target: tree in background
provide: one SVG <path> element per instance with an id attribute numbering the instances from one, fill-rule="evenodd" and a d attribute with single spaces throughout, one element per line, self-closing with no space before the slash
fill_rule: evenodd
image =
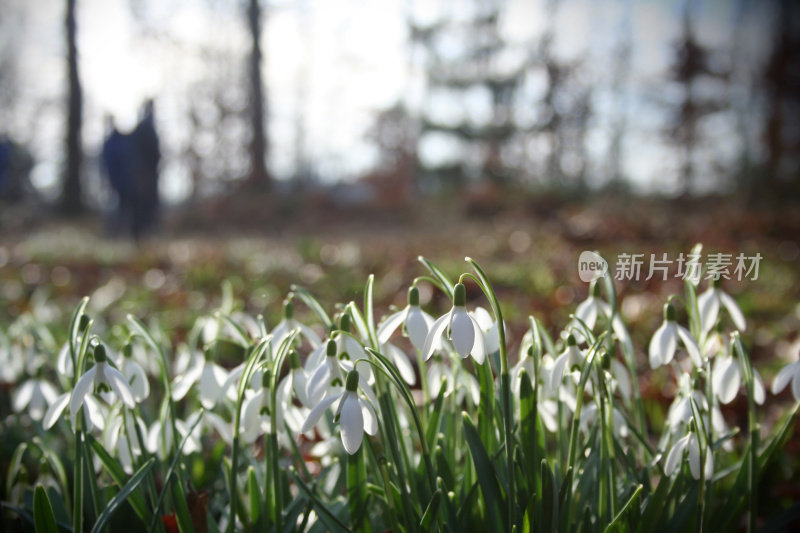
<path id="1" fill-rule="evenodd" d="M 77 0 L 67 0 L 66 6 L 65 21 L 67 44 L 67 69 L 68 93 L 66 143 L 66 161 L 65 172 L 61 196 L 61 206 L 65 213 L 74 214 L 81 212 L 83 208 L 81 178 L 83 158 L 82 135 L 82 118 L 83 106 L 81 85 L 78 68 L 77 31 L 75 14 Z"/>
<path id="2" fill-rule="evenodd" d="M 696 153 L 705 140 L 700 133 L 701 122 L 711 115 L 729 107 L 725 85 L 729 73 L 717 67 L 712 59 L 713 52 L 698 41 L 693 25 L 691 9 L 687 1 L 683 10 L 681 34 L 674 48 L 675 55 L 669 73 L 669 79 L 680 87 L 681 93 L 680 102 L 671 107 L 671 119 L 666 131 L 667 139 L 680 151 L 679 190 L 684 194 L 691 193 L 696 180 L 697 170 Z M 707 89 L 711 86 L 719 88 L 714 91 Z"/>
<path id="3" fill-rule="evenodd" d="M 796 188 L 800 179 L 800 15 L 800 8 L 790 0 L 780 0 L 776 16 L 774 39 L 770 56 L 764 72 L 764 87 L 767 105 L 764 123 L 764 143 L 766 150 L 766 171 L 767 186 L 775 192 L 793 184 Z"/>
<path id="4" fill-rule="evenodd" d="M 263 88 L 262 71 L 261 28 L 262 9 L 259 0 L 249 0 L 247 11 L 247 20 L 252 46 L 250 56 L 250 67 L 249 74 L 250 84 L 249 109 L 251 124 L 250 159 L 251 167 L 247 185 L 268 189 L 271 181 L 266 166 L 266 159 L 268 152 L 268 141 L 265 126 L 265 119 L 267 111 L 267 106 Z"/>

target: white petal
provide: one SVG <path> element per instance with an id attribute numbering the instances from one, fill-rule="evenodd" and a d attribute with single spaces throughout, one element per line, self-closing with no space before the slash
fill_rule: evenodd
<path id="1" fill-rule="evenodd" d="M 477 322 L 482 331 L 488 331 L 492 326 L 494 322 L 491 315 L 485 308 L 478 306 L 473 310 L 470 314 Z"/>
<path id="2" fill-rule="evenodd" d="M 555 391 L 559 390 L 566 366 L 569 359 L 569 351 L 565 350 L 556 360 L 550 375 L 550 387 L 551 391 Z"/>
<path id="3" fill-rule="evenodd" d="M 697 300 L 699 313 L 700 313 L 701 325 L 703 331 L 708 331 L 712 329 L 716 322 L 719 310 L 719 298 L 717 293 L 717 289 L 709 288 L 708 290 L 699 295 Z"/>
<path id="4" fill-rule="evenodd" d="M 57 364 L 57 371 L 61 374 L 67 377 L 72 377 L 74 372 L 73 365 L 68 343 L 64 343 L 58 355 Z"/>
<path id="5" fill-rule="evenodd" d="M 477 407 L 480 403 L 480 387 L 478 382 L 476 378 L 470 374 L 463 371 L 459 376 L 460 380 L 462 383 L 462 389 L 468 390 L 473 403 Z"/>
<path id="6" fill-rule="evenodd" d="M 326 356 L 327 343 L 322 343 L 315 348 L 314 348 L 304 364 L 304 369 L 309 376 L 323 363 Z"/>
<path id="7" fill-rule="evenodd" d="M 492 325 L 484 335 L 485 351 L 487 353 L 494 353 L 499 351 L 500 345 L 499 334 L 499 330 L 498 323 L 496 322 L 492 324 Z M 476 333 L 477 336 L 477 330 Z"/>
<path id="8" fill-rule="evenodd" d="M 425 341 L 428 333 L 434 322 L 433 318 L 422 310 L 417 306 L 412 306 L 409 310 L 405 325 L 408 336 L 413 346 L 418 350 L 422 351 L 425 345 Z"/>
<path id="9" fill-rule="evenodd" d="M 651 339 L 649 346 L 649 360 L 651 368 L 654 369 L 666 364 L 671 360 L 677 345 L 677 340 L 674 334 L 674 329 L 669 327 L 674 322 L 665 321 L 656 331 Z"/>
<path id="10" fill-rule="evenodd" d="M 695 340 L 687 329 L 679 325 L 675 324 L 678 333 L 693 363 L 699 368 L 703 366 L 703 363 L 699 348 Z"/>
<path id="11" fill-rule="evenodd" d="M 184 398 L 187 393 L 198 380 L 202 374 L 204 367 L 201 360 L 200 364 L 195 364 L 186 369 L 186 371 L 177 378 L 175 380 L 172 385 L 172 392 L 173 400 L 178 401 Z"/>
<path id="12" fill-rule="evenodd" d="M 450 317 L 452 313 L 452 309 L 451 311 L 443 315 L 436 320 L 431 327 L 426 337 L 423 349 L 423 356 L 425 360 L 430 359 L 434 352 L 440 348 L 441 344 L 441 338 L 449 324 Z"/>
<path id="13" fill-rule="evenodd" d="M 689 452 L 689 463 L 692 476 L 696 479 L 700 479 L 700 454 L 699 439 L 691 432 L 688 446 Z"/>
<path id="14" fill-rule="evenodd" d="M 227 374 L 224 369 L 213 363 L 207 362 L 203 368 L 199 384 L 199 397 L 203 406 L 207 409 L 211 409 L 217 402 L 220 398 L 222 391 L 222 384 L 227 380 Z"/>
<path id="15" fill-rule="evenodd" d="M 72 392 L 72 395 L 69 406 L 71 421 L 74 429 L 76 426 L 76 419 L 77 413 L 82 405 L 87 394 L 92 389 L 94 382 L 94 378 L 97 371 L 97 364 L 81 376 Z"/>
<path id="16" fill-rule="evenodd" d="M 718 397 L 723 404 L 728 404 L 735 398 L 741 383 L 741 374 L 738 362 L 729 356 L 726 361 L 721 362 L 718 366 L 715 366 L 712 382 Z"/>
<path id="17" fill-rule="evenodd" d="M 579 304 L 575 311 L 575 316 L 584 322 L 585 322 L 589 329 L 593 329 L 597 319 L 598 311 L 597 298 L 591 296 Z"/>
<path id="18" fill-rule="evenodd" d="M 325 361 L 322 365 L 318 367 L 314 373 L 308 381 L 307 386 L 306 397 L 308 402 L 306 405 L 309 407 L 313 406 L 320 402 L 325 395 L 329 388 L 332 375 L 332 369 L 329 362 Z"/>
<path id="19" fill-rule="evenodd" d="M 70 393 L 67 392 L 57 397 L 57 399 L 53 402 L 52 402 L 45 415 L 42 423 L 45 430 L 50 429 L 60 417 L 70 400 Z"/>
<path id="20" fill-rule="evenodd" d="M 13 410 L 16 412 L 20 412 L 30 403 L 33 396 L 35 385 L 34 380 L 28 380 L 21 385 L 19 389 L 15 392 L 12 404 Z"/>
<path id="21" fill-rule="evenodd" d="M 377 334 L 378 340 L 381 345 L 386 344 L 396 329 L 402 324 L 410 308 L 407 307 L 387 317 L 381 324 L 378 329 Z"/>
<path id="22" fill-rule="evenodd" d="M 800 371 L 796 371 L 792 380 L 792 392 L 794 397 L 796 401 L 800 401 Z"/>
<path id="23" fill-rule="evenodd" d="M 471 318 L 464 307 L 454 307 L 450 324 L 450 338 L 456 351 L 461 358 L 465 358 L 469 356 L 475 342 L 475 327 Z"/>
<path id="24" fill-rule="evenodd" d="M 103 430 L 105 426 L 105 421 L 107 417 L 107 412 L 95 398 L 90 394 L 85 397 L 84 404 L 85 421 L 87 422 L 86 430 L 91 430 L 93 427 L 99 430 Z"/>
<path id="25" fill-rule="evenodd" d="M 300 328 L 301 334 L 308 340 L 309 344 L 313 347 L 320 346 L 321 340 L 314 330 L 306 325 L 295 320 L 296 324 L 295 325 Z"/>
<path id="26" fill-rule="evenodd" d="M 737 329 L 742 332 L 746 330 L 746 320 L 741 310 L 734 299 L 729 295 L 719 289 L 719 297 L 723 305 L 727 311 Z"/>
<path id="27" fill-rule="evenodd" d="M 123 375 L 113 367 L 107 366 L 104 369 L 105 380 L 127 407 L 133 409 L 137 406 L 130 386 Z"/>
<path id="28" fill-rule="evenodd" d="M 296 397 L 303 405 L 307 405 L 307 380 L 306 375 L 302 368 L 298 368 L 291 371 L 293 391 Z"/>
<path id="29" fill-rule="evenodd" d="M 410 385 L 414 385 L 416 381 L 416 376 L 413 368 L 408 358 L 404 352 L 392 344 L 387 344 L 383 346 L 385 352 L 393 362 L 404 381 Z"/>
<path id="30" fill-rule="evenodd" d="M 363 439 L 364 429 L 364 420 L 359 402 L 355 393 L 345 393 L 339 419 L 342 442 L 346 451 L 351 455 L 355 454 L 360 447 Z"/>
<path id="31" fill-rule="evenodd" d="M 31 418 L 35 420 L 41 420 L 47 408 L 47 402 L 41 390 L 41 381 L 37 381 L 34 387 L 34 393 L 28 406 L 28 411 Z"/>
<path id="32" fill-rule="evenodd" d="M 774 394 L 779 394 L 792 379 L 795 375 L 800 375 L 800 361 L 796 361 L 796 362 L 789 364 L 782 368 L 774 378 L 771 387 L 771 392 Z"/>
<path id="33" fill-rule="evenodd" d="M 684 450 L 687 446 L 690 435 L 687 435 L 679 440 L 674 444 L 667 457 L 664 466 L 664 471 L 667 476 L 671 476 L 679 464 L 682 458 Z"/>
<path id="34" fill-rule="evenodd" d="M 472 323 L 474 336 L 473 345 L 471 352 L 473 358 L 477 364 L 483 364 L 486 358 L 487 348 L 483 333 L 478 322 L 470 317 Z M 496 344 L 499 350 L 499 339 Z"/>
<path id="35" fill-rule="evenodd" d="M 305 433 L 311 429 L 316 425 L 323 414 L 331 405 L 344 394 L 341 392 L 329 396 L 323 399 L 312 408 L 301 428 L 301 433 Z"/>
<path id="36" fill-rule="evenodd" d="M 375 436 L 378 432 L 378 421 L 375 413 L 370 403 L 360 398 L 359 397 L 359 402 L 364 420 L 364 431 L 371 436 Z"/>
<path id="37" fill-rule="evenodd" d="M 204 414 L 205 420 L 208 420 L 209 425 L 213 427 L 224 441 L 228 443 L 232 442 L 233 438 L 231 425 L 214 412 L 206 411 Z"/>
<path id="38" fill-rule="evenodd" d="M 754 400 L 758 405 L 762 405 L 765 401 L 765 388 L 761 377 L 759 372 L 753 367 L 754 378 L 753 387 Z"/>
<path id="39" fill-rule="evenodd" d="M 619 361 L 614 357 L 611 361 L 611 372 L 615 379 L 616 379 L 617 385 L 623 397 L 630 398 L 632 394 L 632 389 L 631 380 L 629 376 L 627 368 Z"/>

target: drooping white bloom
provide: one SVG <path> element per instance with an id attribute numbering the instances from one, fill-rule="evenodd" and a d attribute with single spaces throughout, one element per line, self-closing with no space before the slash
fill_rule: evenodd
<path id="1" fill-rule="evenodd" d="M 228 373 L 224 368 L 209 360 L 202 353 L 196 353 L 192 358 L 187 369 L 174 380 L 172 387 L 172 395 L 174 400 L 178 401 L 182 399 L 195 384 L 199 382 L 198 395 L 201 403 L 206 409 L 210 409 L 227 394 L 230 399 L 235 400 L 235 391 L 229 386 L 232 382 L 228 380 Z"/>
<path id="2" fill-rule="evenodd" d="M 598 407 L 596 403 L 593 402 L 583 408 L 581 412 L 579 426 L 582 431 L 587 432 L 598 417 Z M 622 413 L 616 407 L 612 407 L 612 413 L 614 433 L 621 438 L 626 438 L 629 434 L 629 429 Z"/>
<path id="3" fill-rule="evenodd" d="M 678 468 L 686 450 L 688 449 L 688 457 L 691 473 L 694 479 L 700 479 L 701 471 L 701 451 L 698 437 L 692 430 L 675 443 L 667 456 L 664 466 L 664 471 L 667 476 L 671 476 Z M 708 481 L 713 475 L 714 466 L 713 463 L 713 455 L 710 449 L 706 449 L 703 477 Z"/>
<path id="4" fill-rule="evenodd" d="M 37 379 L 31 379 L 24 382 L 13 394 L 12 405 L 14 411 L 19 413 L 26 409 L 30 417 L 34 420 L 41 421 L 47 409 L 51 405 L 57 400 L 58 394 L 54 386 L 45 380 Z"/>
<path id="5" fill-rule="evenodd" d="M 427 368 L 427 374 L 425 378 L 427 382 L 429 392 L 433 398 L 438 397 L 441 393 L 443 385 L 446 387 L 444 393 L 447 396 L 455 393 L 455 400 L 457 404 L 461 404 L 467 397 L 474 407 L 480 405 L 480 387 L 478 381 L 473 375 L 461 368 L 454 369 L 446 365 L 438 357 L 433 359 Z"/>
<path id="6" fill-rule="evenodd" d="M 779 394 L 791 381 L 791 387 L 792 393 L 796 401 L 800 402 L 800 360 L 799 360 L 787 365 L 778 372 L 772 383 L 771 390 L 773 394 Z"/>
<path id="7" fill-rule="evenodd" d="M 272 332 L 273 338 L 272 344 L 275 349 L 279 348 L 284 340 L 296 329 L 300 329 L 300 334 L 306 339 L 313 349 L 320 345 L 321 341 L 318 335 L 309 327 L 294 318 L 294 307 L 291 299 L 287 299 L 284 303 L 284 315 L 281 321 L 275 327 Z"/>
<path id="8" fill-rule="evenodd" d="M 84 427 L 87 431 L 91 431 L 95 428 L 102 431 L 105 427 L 105 421 L 107 417 L 107 410 L 92 394 L 87 394 L 84 399 Z M 47 430 L 54 426 L 60 418 L 62 414 L 69 404 L 72 394 L 71 392 L 66 392 L 56 397 L 50 405 L 42 421 L 43 428 Z"/>
<path id="9" fill-rule="evenodd" d="M 388 357 L 394 364 L 401 376 L 407 384 L 413 386 L 416 382 L 416 375 L 413 367 L 410 362 L 409 358 L 405 352 L 393 344 L 388 342 L 381 345 L 382 353 Z"/>
<path id="10" fill-rule="evenodd" d="M 369 395 L 370 399 L 374 399 L 374 395 L 368 383 L 368 373 L 360 367 L 354 367 L 354 362 L 338 359 L 339 349 L 336 340 L 329 340 L 326 349 L 326 358 L 308 379 L 306 391 L 307 406 L 311 407 L 316 405 L 326 396 L 341 392 L 345 384 L 345 372 L 356 368 L 358 373 L 361 387 L 364 392 Z"/>
<path id="11" fill-rule="evenodd" d="M 88 395 L 95 390 L 99 392 L 110 389 L 127 407 L 133 409 L 136 405 L 132 390 L 125 378 L 118 370 L 108 365 L 105 347 L 99 343 L 94 350 L 95 365 L 83 374 L 76 384 L 70 399 L 69 407 L 72 425 L 75 427 L 77 414 L 83 406 Z"/>
<path id="12" fill-rule="evenodd" d="M 668 302 L 664 307 L 664 321 L 654 334 L 649 345 L 649 362 L 653 369 L 671 362 L 677 349 L 679 340 L 684 345 L 692 361 L 697 367 L 701 367 L 703 363 L 699 348 L 691 333 L 685 328 L 676 323 L 675 318 L 676 314 L 673 306 Z"/>
<path id="13" fill-rule="evenodd" d="M 612 307 L 600 298 L 600 285 L 594 281 L 591 285 L 587 299 L 580 303 L 575 311 L 575 317 L 581 321 L 592 331 L 601 316 L 607 320 L 611 318 L 612 314 Z M 619 313 L 615 313 L 613 317 L 611 326 L 614 333 L 622 344 L 623 343 L 631 353 L 633 350 L 633 344 L 629 333 Z M 581 328 L 576 325 L 573 329 L 579 344 L 583 342 Z"/>
<path id="14" fill-rule="evenodd" d="M 417 287 L 410 287 L 408 294 L 408 305 L 402 309 L 385 318 L 378 328 L 377 334 L 379 343 L 383 345 L 387 343 L 397 328 L 402 326 L 401 330 L 403 335 L 407 336 L 416 349 L 422 351 L 429 331 L 434 322 L 433 318 L 419 307 L 419 291 Z"/>
<path id="15" fill-rule="evenodd" d="M 582 365 L 585 355 L 577 346 L 576 338 L 571 334 L 567 337 L 567 346 L 555 361 L 550 377 L 550 387 L 552 391 L 557 391 L 559 388 L 566 370 L 571 372 L 574 367 Z"/>
<path id="16" fill-rule="evenodd" d="M 187 420 L 176 419 L 175 424 L 179 437 L 179 442 L 186 441 L 182 449 L 183 455 L 189 455 L 202 450 L 202 444 L 200 438 L 204 428 L 209 427 L 215 430 L 226 443 L 231 443 L 233 438 L 230 424 L 214 413 L 206 411 L 195 411 Z M 151 427 L 147 435 L 146 447 L 150 453 L 154 453 L 162 460 L 168 458 L 174 445 L 174 432 L 171 424 L 160 421 L 156 421 Z"/>
<path id="17" fill-rule="evenodd" d="M 499 332 L 498 324 L 492 317 L 488 311 L 482 307 L 479 306 L 469 313 L 475 320 L 481 329 L 484 335 L 485 350 L 488 355 L 498 351 L 500 347 Z"/>
<path id="18" fill-rule="evenodd" d="M 710 331 L 716 323 L 720 307 L 724 307 L 735 326 L 740 331 L 745 331 L 746 327 L 746 321 L 744 315 L 733 298 L 720 288 L 721 283 L 721 279 L 715 279 L 712 284 L 706 291 L 699 295 L 697 301 L 700 314 L 701 326 L 704 332 Z"/>
<path id="19" fill-rule="evenodd" d="M 689 374 L 682 374 L 679 378 L 678 393 L 669 408 L 667 419 L 667 424 L 671 433 L 675 433 L 690 423 L 693 416 L 693 412 L 691 403 L 693 399 L 699 409 L 704 412 L 708 410 L 708 403 L 703 393 L 691 388 L 691 380 Z"/>
<path id="20" fill-rule="evenodd" d="M 463 358 L 471 355 L 477 364 L 483 364 L 486 358 L 486 349 L 483 331 L 475 319 L 469 315 L 465 307 L 466 297 L 466 292 L 463 284 L 457 283 L 454 290 L 453 306 L 451 310 L 436 320 L 432 326 L 426 338 L 423 350 L 423 355 L 426 360 L 430 358 L 436 350 L 441 348 L 443 336 L 451 341 L 457 353 Z"/>
<path id="21" fill-rule="evenodd" d="M 325 411 L 338 401 L 338 405 L 334 421 L 338 420 L 340 426 L 342 443 L 348 454 L 353 455 L 361 448 L 364 432 L 372 436 L 377 435 L 378 429 L 378 422 L 373 408 L 367 400 L 358 394 L 360 377 L 356 370 L 351 370 L 346 377 L 346 384 L 344 390 L 328 396 L 323 399 L 312 408 L 305 422 L 301 428 L 301 432 L 306 432 L 315 426 Z"/>
<path id="22" fill-rule="evenodd" d="M 739 360 L 735 357 L 729 354 L 717 357 L 712 368 L 712 384 L 714 393 L 719 399 L 721 403 L 726 404 L 730 403 L 735 397 L 740 388 L 742 373 Z M 754 401 L 761 406 L 765 400 L 765 391 L 762 379 L 757 370 L 753 368 L 753 387 Z"/>
<path id="23" fill-rule="evenodd" d="M 103 436 L 104 447 L 115 452 L 124 470 L 128 473 L 133 473 L 133 459 L 142 455 L 142 451 L 137 433 L 136 425 L 140 426 L 139 431 L 143 437 L 147 435 L 147 428 L 143 420 L 133 413 L 123 416 L 122 410 L 116 409 L 112 412 Z"/>
<path id="24" fill-rule="evenodd" d="M 140 364 L 133 359 L 128 348 L 126 347 L 120 366 L 121 371 L 130 385 L 136 402 L 141 402 L 149 396 L 150 390 L 150 386 L 148 378 L 145 371 Z"/>

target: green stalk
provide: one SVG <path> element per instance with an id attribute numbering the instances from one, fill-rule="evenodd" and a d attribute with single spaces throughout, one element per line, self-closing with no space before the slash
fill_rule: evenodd
<path id="1" fill-rule="evenodd" d="M 741 341 L 740 333 L 735 331 L 732 335 L 733 344 L 739 358 L 740 364 L 743 371 L 747 391 L 748 413 L 749 447 L 748 470 L 748 504 L 749 508 L 748 527 L 748 533 L 756 532 L 757 522 L 757 510 L 758 466 L 759 427 L 756 418 L 753 385 L 754 378 L 753 370 L 748 356 Z"/>
<path id="2" fill-rule="evenodd" d="M 506 467 L 508 475 L 509 492 L 507 496 L 508 518 L 508 525 L 510 531 L 518 524 L 515 501 L 516 497 L 513 455 L 512 429 L 513 425 L 513 414 L 511 410 L 511 392 L 507 350 L 504 323 L 501 309 L 496 295 L 484 271 L 473 259 L 466 257 L 465 261 L 470 263 L 478 276 L 477 280 L 482 290 L 489 301 L 498 327 L 500 364 L 501 402 L 504 421 L 504 443 L 506 455 Z"/>

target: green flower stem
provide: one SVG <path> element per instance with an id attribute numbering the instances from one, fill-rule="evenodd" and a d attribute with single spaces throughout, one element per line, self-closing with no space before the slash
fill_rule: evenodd
<path id="1" fill-rule="evenodd" d="M 749 509 L 748 524 L 748 533 L 756 532 L 757 524 L 757 508 L 758 500 L 757 496 L 758 476 L 758 451 L 760 436 L 760 432 L 756 417 L 754 397 L 754 376 L 749 357 L 742 343 L 739 332 L 734 331 L 731 336 L 743 373 L 747 392 L 748 412 L 749 448 L 748 469 L 748 505 Z"/>
<path id="2" fill-rule="evenodd" d="M 71 322 L 69 330 L 70 334 L 69 346 L 73 364 L 73 389 L 82 374 L 88 347 L 89 332 L 91 327 L 91 320 L 87 320 L 85 310 L 89 300 L 88 297 L 84 297 L 74 313 Z M 80 416 L 76 416 L 75 439 L 74 438 L 75 452 L 73 470 L 73 489 L 74 493 L 73 506 L 73 531 L 78 532 L 83 530 L 84 463 L 85 458 L 84 449 L 83 413 L 81 408 Z M 82 335 L 79 343 L 78 335 Z"/>
<path id="3" fill-rule="evenodd" d="M 514 422 L 511 407 L 511 392 L 507 350 L 504 323 L 501 309 L 496 295 L 484 271 L 473 259 L 466 257 L 465 261 L 469 262 L 479 277 L 475 278 L 490 303 L 498 328 L 500 365 L 501 398 L 502 412 L 504 420 L 504 443 L 506 454 L 506 466 L 508 474 L 509 491 L 507 497 L 509 525 L 510 531 L 518 522 L 517 515 L 513 454 L 512 428 Z"/>

